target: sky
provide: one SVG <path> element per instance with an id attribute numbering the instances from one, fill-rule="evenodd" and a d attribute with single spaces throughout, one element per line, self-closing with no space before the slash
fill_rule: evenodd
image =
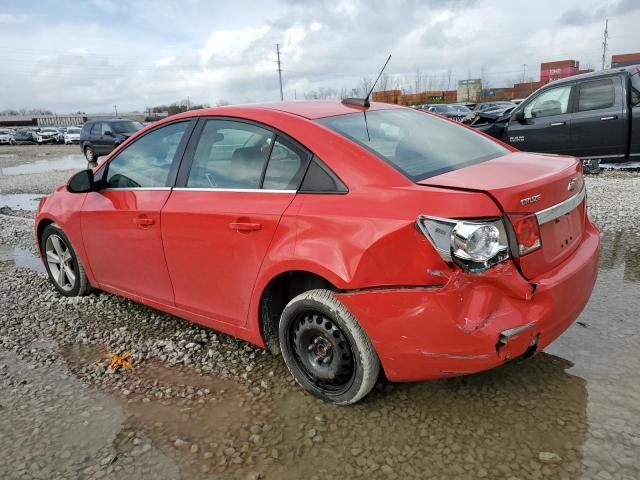
<path id="1" fill-rule="evenodd" d="M 192 103 L 242 103 L 280 100 L 275 47 L 280 43 L 284 99 L 302 98 L 312 92 L 359 88 L 363 78 L 373 78 L 390 53 L 387 86 L 415 90 L 417 77 L 421 89 L 455 89 L 457 80 L 482 77 L 490 86 L 510 86 L 514 81 L 539 79 L 540 62 L 573 59 L 598 70 L 601 66 L 602 42 L 605 19 L 609 18 L 608 64 L 612 53 L 640 52 L 640 0 L 539 0 L 528 2 L 508 0 L 368 0 L 249 1 L 185 0 L 136 0 L 38 1 L 0 0 L 0 109 L 42 108 L 61 113 L 80 111 L 93 112 L 134 111 L 189 98 Z"/>

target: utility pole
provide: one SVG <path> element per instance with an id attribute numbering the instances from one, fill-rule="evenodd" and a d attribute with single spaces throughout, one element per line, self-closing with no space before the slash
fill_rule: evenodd
<path id="1" fill-rule="evenodd" d="M 116 118 L 118 116 L 117 105 L 113 105 L 114 107 L 115 114 Z"/>
<path id="2" fill-rule="evenodd" d="M 522 83 L 526 83 L 526 63 L 524 63 L 523 66 L 523 72 L 522 79 Z"/>
<path id="3" fill-rule="evenodd" d="M 606 19 L 602 47 L 602 60 L 601 69 L 603 70 L 605 69 L 606 55 L 607 46 L 608 34 L 608 19 Z"/>
<path id="4" fill-rule="evenodd" d="M 282 73 L 281 62 L 280 57 L 279 44 L 276 45 L 277 49 L 277 68 L 279 79 L 280 97 L 281 101 L 283 101 L 283 97 L 282 78 Z"/>

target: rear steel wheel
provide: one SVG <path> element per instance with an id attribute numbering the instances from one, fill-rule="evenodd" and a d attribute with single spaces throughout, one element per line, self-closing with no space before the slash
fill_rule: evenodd
<path id="1" fill-rule="evenodd" d="M 308 379 L 324 390 L 337 393 L 348 389 L 349 384 L 352 380 L 355 371 L 354 356 L 349 342 L 341 330 L 329 319 L 321 313 L 313 311 L 308 311 L 300 314 L 292 324 L 291 333 L 295 360 Z"/>
<path id="2" fill-rule="evenodd" d="M 317 289 L 302 293 L 289 302 L 282 313 L 279 326 L 279 342 L 285 363 L 297 382 L 309 393 L 326 401 L 342 405 L 355 403 L 367 395 L 376 383 L 380 368 L 379 359 L 368 337 L 356 319 L 342 303 L 337 299 L 332 291 Z"/>
<path id="3" fill-rule="evenodd" d="M 95 154 L 92 147 L 91 146 L 87 146 L 84 151 L 86 160 L 90 163 L 92 163 L 96 161 Z"/>

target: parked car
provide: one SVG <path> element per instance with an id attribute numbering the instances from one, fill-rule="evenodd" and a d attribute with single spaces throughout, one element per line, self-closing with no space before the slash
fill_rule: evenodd
<path id="1" fill-rule="evenodd" d="M 36 138 L 36 134 L 30 130 L 26 129 L 17 130 L 12 139 L 11 143 L 15 145 L 32 144 L 36 144 L 37 142 Z"/>
<path id="2" fill-rule="evenodd" d="M 622 162 L 628 160 L 640 160 L 640 65 L 635 65 L 569 77 L 549 83 L 527 98 L 509 117 L 502 120 L 503 128 L 498 137 L 522 150 L 538 152 L 566 154 L 580 157 L 585 163 L 587 168 L 597 169 L 600 162 Z"/>
<path id="3" fill-rule="evenodd" d="M 305 390 L 326 401 L 349 405 L 364 397 L 374 386 L 381 370 L 390 381 L 413 381 L 474 373 L 540 352 L 572 324 L 589 299 L 597 274 L 599 232 L 587 217 L 581 164 L 574 158 L 523 153 L 438 116 L 395 105 L 356 100 L 283 103 L 195 110 L 156 122 L 119 145 L 97 168 L 81 171 L 40 202 L 34 226 L 38 247 L 53 286 L 64 296 L 85 295 L 98 288 L 227 333 L 282 354 L 291 373 Z"/>
<path id="4" fill-rule="evenodd" d="M 67 127 L 65 132 L 64 135 L 64 144 L 79 143 L 80 141 L 80 136 L 81 128 L 79 127 Z"/>
<path id="5" fill-rule="evenodd" d="M 488 110 L 493 110 L 497 108 L 505 108 L 512 107 L 516 105 L 511 102 L 507 101 L 495 101 L 493 102 L 484 102 L 476 104 L 474 110 L 480 112 Z"/>
<path id="6" fill-rule="evenodd" d="M 127 119 L 102 119 L 86 121 L 82 129 L 80 135 L 80 147 L 88 162 L 93 163 L 101 156 L 108 154 L 132 135 L 144 127 L 141 123 Z"/>
<path id="7" fill-rule="evenodd" d="M 14 134 L 14 132 L 8 129 L 0 129 L 0 144 L 10 144 Z"/>
<path id="8" fill-rule="evenodd" d="M 449 106 L 465 117 L 469 115 L 473 112 L 470 108 L 465 105 L 461 104 L 450 104 Z"/>
<path id="9" fill-rule="evenodd" d="M 435 104 L 437 105 L 432 105 L 427 108 L 426 111 L 439 114 L 456 121 L 460 121 L 467 115 L 461 112 L 457 109 L 447 104 Z"/>
<path id="10" fill-rule="evenodd" d="M 51 143 L 62 143 L 63 138 L 59 130 L 55 128 L 49 127 L 44 128 L 40 129 L 36 132 L 36 140 L 38 144 Z"/>

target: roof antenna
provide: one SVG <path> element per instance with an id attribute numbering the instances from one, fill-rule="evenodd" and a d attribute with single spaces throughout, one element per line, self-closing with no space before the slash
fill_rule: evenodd
<path id="1" fill-rule="evenodd" d="M 381 76 L 385 69 L 391 58 L 391 53 L 380 71 L 378 76 L 372 86 L 370 90 L 364 99 L 360 98 L 347 98 L 342 100 L 342 104 L 349 105 L 358 106 L 367 108 L 370 107 L 370 102 L 369 100 L 372 93 Z"/>

